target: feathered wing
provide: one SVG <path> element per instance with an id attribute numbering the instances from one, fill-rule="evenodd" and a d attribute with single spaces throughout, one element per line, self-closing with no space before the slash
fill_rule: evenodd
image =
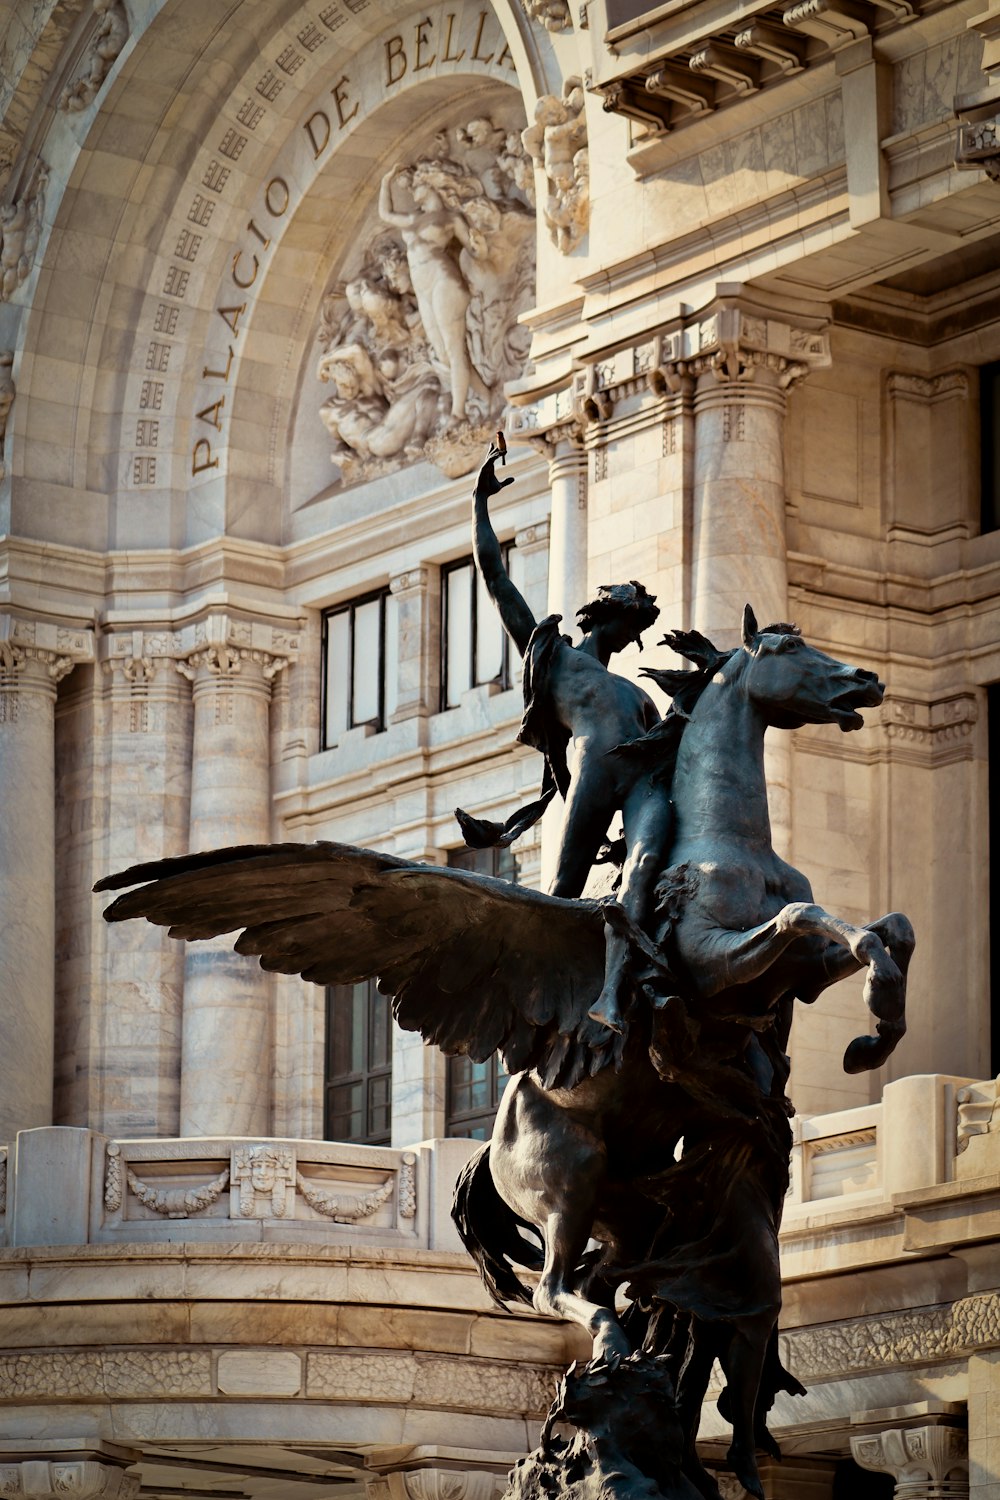
<path id="1" fill-rule="evenodd" d="M 242 928 L 235 950 L 258 956 L 264 970 L 300 975 L 318 984 L 353 983 L 376 975 L 381 991 L 392 996 L 396 1022 L 450 1054 L 463 1053 L 480 1062 L 499 1049 L 509 1071 L 538 1068 L 547 1086 L 569 1087 L 618 1057 L 622 1040 L 587 1019 L 587 1010 L 601 989 L 604 965 L 603 919 L 596 903 L 564 900 L 488 877 L 406 861 L 372 851 L 331 843 L 241 846 L 137 866 L 98 882 L 97 891 L 136 887 L 117 897 L 104 913 L 110 923 L 143 917 L 185 940 L 205 939 Z"/>

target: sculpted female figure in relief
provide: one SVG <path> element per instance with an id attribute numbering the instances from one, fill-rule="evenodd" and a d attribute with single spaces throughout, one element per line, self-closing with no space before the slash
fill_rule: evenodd
<path id="1" fill-rule="evenodd" d="M 470 392 L 479 397 L 486 411 L 491 398 L 473 365 L 467 346 L 467 313 L 473 294 L 459 267 L 458 255 L 463 249 L 476 258 L 486 255 L 487 248 L 483 235 L 472 226 L 460 207 L 463 200 L 482 194 L 480 181 L 446 161 L 423 160 L 404 172 L 398 164 L 383 177 L 379 201 L 379 215 L 383 222 L 399 230 L 405 245 L 411 283 L 426 334 L 437 359 L 444 368 L 451 395 L 451 419 L 454 424 L 464 421 Z M 418 211 L 398 212 L 393 207 L 393 185 L 398 182 L 408 187 Z"/>

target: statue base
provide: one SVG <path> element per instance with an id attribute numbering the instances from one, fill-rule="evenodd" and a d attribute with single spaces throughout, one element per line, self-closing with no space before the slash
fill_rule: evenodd
<path id="1" fill-rule="evenodd" d="M 561 1380 L 536 1449 L 514 1466 L 504 1500 L 705 1500 L 706 1490 L 698 1488 L 682 1471 L 686 1448 L 667 1359 L 638 1353 L 617 1362 L 593 1361 L 582 1366 L 572 1365 Z M 564 1437 L 555 1431 L 557 1425 L 568 1432 Z"/>

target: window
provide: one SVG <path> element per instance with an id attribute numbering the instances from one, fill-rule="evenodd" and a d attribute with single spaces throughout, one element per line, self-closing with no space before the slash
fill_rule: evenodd
<path id="1" fill-rule="evenodd" d="M 442 709 L 458 706 L 463 693 L 475 686 L 496 682 L 502 689 L 510 686 L 509 643 L 496 610 L 471 557 L 442 568 Z M 517 552 L 507 543 L 501 548 L 505 567 L 509 567 Z"/>
<path id="2" fill-rule="evenodd" d="M 483 1063 L 474 1063 L 466 1056 L 447 1058 L 446 1121 L 446 1136 L 484 1140 L 489 1138 L 498 1106 L 508 1076 L 499 1057 L 495 1056 Z M 450 868 L 459 868 L 516 881 L 516 862 L 511 849 L 463 849 L 449 851 L 448 864 Z"/>
<path id="3" fill-rule="evenodd" d="M 323 748 L 333 747 L 347 730 L 362 725 L 371 725 L 376 732 L 383 731 L 396 705 L 398 643 L 395 599 L 387 589 L 360 598 L 326 613 L 323 618 L 324 682 L 323 709 Z"/>
<path id="4" fill-rule="evenodd" d="M 984 534 L 997 530 L 1000 525 L 1000 362 L 983 367 L 980 371 L 981 499 L 980 532 Z"/>
<path id="5" fill-rule="evenodd" d="M 508 1078 L 498 1055 L 483 1063 L 473 1063 L 467 1056 L 448 1057 L 446 1136 L 485 1140 L 490 1137 L 500 1098 Z"/>
<path id="6" fill-rule="evenodd" d="M 391 1123 L 391 1067 L 392 1023 L 389 997 L 379 994 L 374 979 L 350 985 L 327 987 L 327 1033 L 324 1137 L 331 1140 L 363 1142 L 369 1144 L 389 1144 Z"/>
<path id="7" fill-rule="evenodd" d="M 1000 683 L 987 686 L 988 774 L 989 901 L 990 969 L 991 1066 L 991 1075 L 995 1078 L 1000 1071 Z"/>

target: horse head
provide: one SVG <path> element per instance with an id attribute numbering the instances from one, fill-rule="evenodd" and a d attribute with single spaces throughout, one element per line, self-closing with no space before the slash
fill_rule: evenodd
<path id="1" fill-rule="evenodd" d="M 796 627 L 782 622 L 759 628 L 749 603 L 743 615 L 742 648 L 732 654 L 730 671 L 739 672 L 744 690 L 769 725 L 792 730 L 808 723 L 836 723 L 845 732 L 862 728 L 864 721 L 859 709 L 881 705 L 885 688 L 874 672 L 848 665 L 807 644 Z"/>

